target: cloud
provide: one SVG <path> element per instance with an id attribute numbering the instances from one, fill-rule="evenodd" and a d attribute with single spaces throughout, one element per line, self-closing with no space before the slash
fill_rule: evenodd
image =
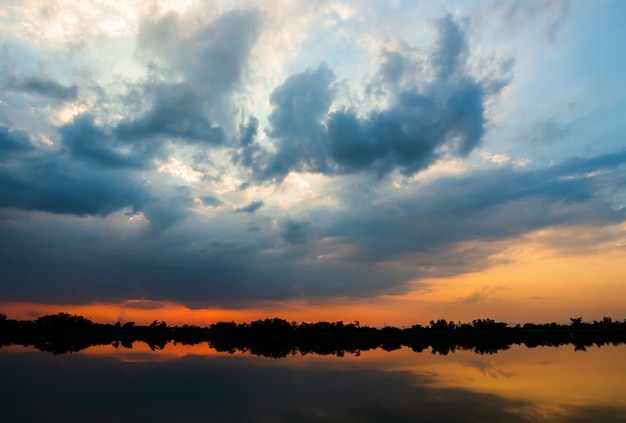
<path id="1" fill-rule="evenodd" d="M 114 131 L 120 139 L 129 140 L 163 137 L 212 145 L 223 144 L 227 138 L 226 134 L 233 125 L 231 121 L 234 109 L 230 97 L 239 89 L 250 51 L 258 36 L 260 24 L 259 12 L 255 10 L 239 10 L 227 12 L 207 25 L 198 26 L 193 15 L 179 15 L 173 12 L 155 17 L 147 16 L 141 21 L 137 38 L 137 55 L 156 71 L 139 89 L 141 101 L 133 112 L 134 116 L 122 120 Z M 148 109 L 143 112 L 146 100 L 150 103 Z"/>
<path id="2" fill-rule="evenodd" d="M 585 158 L 571 158 L 565 161 L 561 164 L 550 168 L 547 172 L 552 174 L 561 173 L 567 176 L 571 176 L 582 173 L 590 173 L 599 170 L 613 170 L 623 165 L 626 161 L 626 150 L 624 150 L 607 154 Z"/>
<path id="3" fill-rule="evenodd" d="M 538 0 L 514 0 L 507 2 L 494 2 L 493 7 L 502 23 L 508 30 L 517 29 L 539 24 L 542 25 L 541 30 L 546 41 L 553 44 L 555 40 L 557 33 L 567 17 L 570 5 L 570 0 L 558 0 L 548 3 Z"/>
<path id="4" fill-rule="evenodd" d="M 151 199 L 141 208 L 144 214 L 150 223 L 150 231 L 157 234 L 169 228 L 188 217 L 190 214 L 189 209 L 193 204 L 193 198 L 188 188 L 183 186 L 179 186 L 168 189 L 163 189 L 157 194 L 153 194 Z"/>
<path id="5" fill-rule="evenodd" d="M 145 204 L 149 196 L 145 188 L 127 174 L 119 172 L 101 172 L 86 166 L 66 161 L 62 156 L 53 154 L 48 156 L 32 157 L 12 163 L 10 167 L 0 167 L 0 207 L 55 213 L 72 214 L 78 216 L 93 215 L 104 216 L 127 207 L 137 211 Z"/>
<path id="6" fill-rule="evenodd" d="M 193 202 L 190 194 L 184 187 L 162 188 L 157 192 L 138 178 L 134 171 L 148 167 L 147 163 L 153 153 L 149 151 L 134 151 L 122 153 L 116 139 L 96 126 L 91 116 L 86 115 L 79 117 L 59 130 L 63 142 L 60 149 L 35 148 L 32 144 L 25 145 L 31 137 L 25 132 L 0 128 L 0 141 L 12 158 L 0 170 L 0 208 L 6 208 L 81 216 L 106 216 L 127 208 L 136 213 L 142 211 L 150 223 L 150 230 L 158 232 L 168 228 L 188 215 L 188 208 Z M 29 150 L 29 155 L 17 154 Z"/>
<path id="7" fill-rule="evenodd" d="M 260 200 L 261 201 L 256 201 L 252 202 L 244 207 L 238 208 L 234 211 L 238 212 L 249 213 L 253 213 L 257 211 L 259 209 L 265 205 L 264 201 Z"/>
<path id="8" fill-rule="evenodd" d="M 64 148 L 73 158 L 105 168 L 140 168 L 147 167 L 149 162 L 159 149 L 161 143 L 147 142 L 136 142 L 129 145 L 121 142 L 112 134 L 95 124 L 93 116 L 87 114 L 77 116 L 74 120 L 59 129 Z"/>
<path id="9" fill-rule="evenodd" d="M 500 286 L 495 287 L 487 286 L 483 286 L 483 287 L 475 289 L 473 293 L 467 296 L 458 298 L 457 302 L 465 303 L 469 304 L 483 302 L 489 298 L 496 292 L 504 288 Z"/>
<path id="10" fill-rule="evenodd" d="M 144 18 L 139 28 L 137 55 L 149 65 L 159 62 L 164 74 L 130 87 L 141 92 L 141 100 L 135 104 L 129 95 L 129 116 L 116 124 L 107 126 L 94 111 L 78 115 L 71 121 L 58 128 L 60 150 L 38 152 L 31 161 L 22 160 L 0 170 L 0 177 L 3 181 L 1 206 L 58 213 L 105 216 L 126 207 L 143 212 L 156 232 L 166 229 L 187 216 L 192 195 L 181 191 L 158 194 L 137 183 L 136 171 L 153 168 L 155 159 L 164 157 L 167 140 L 212 144 L 223 144 L 227 137 L 219 121 L 227 127 L 232 124 L 224 121 L 232 112 L 231 97 L 239 88 L 250 50 L 256 40 L 260 26 L 259 12 L 255 10 L 229 11 L 206 25 L 189 26 L 194 17 L 171 13 L 161 16 Z M 70 99 L 76 96 L 76 85 L 68 88 L 48 79 L 34 78 L 19 80 L 13 78 L 11 87 L 36 92 L 49 97 Z M 32 148 L 27 132 L 0 127 L 0 148 L 14 153 Z"/>
<path id="11" fill-rule="evenodd" d="M 461 29 L 454 21 L 450 15 L 439 20 L 437 25 L 438 29 L 438 39 L 432 55 L 431 63 L 438 78 L 444 80 L 458 72 L 462 72 L 462 68 L 468 53 L 468 47 L 464 32 Z"/>
<path id="12" fill-rule="evenodd" d="M 464 157 L 480 143 L 485 130 L 484 101 L 489 92 L 489 82 L 479 83 L 466 73 L 464 66 L 467 53 L 467 44 L 462 29 L 448 16 L 437 24 L 439 39 L 430 58 L 430 63 L 435 71 L 435 80 L 420 87 L 413 81 L 423 65 L 398 52 L 383 52 L 384 59 L 374 85 L 369 86 L 368 91 L 385 94 L 387 104 L 385 108 L 372 110 L 364 116 L 351 109 L 342 109 L 330 112 L 335 93 L 335 74 L 323 63 L 316 69 L 293 75 L 273 91 L 270 101 L 274 108 L 268 119 L 271 127 L 266 134 L 273 139 L 275 152 L 260 154 L 255 143 L 257 162 L 266 162 L 265 166 L 257 164 L 254 171 L 263 179 L 276 178 L 280 180 L 290 171 L 321 173 L 329 175 L 366 172 L 382 176 L 398 168 L 406 176 L 419 172 L 446 154 Z"/>
<path id="13" fill-rule="evenodd" d="M 214 207 L 223 204 L 218 198 L 211 196 L 202 196 L 201 199 L 202 203 L 207 206 L 212 206 Z"/>
<path id="14" fill-rule="evenodd" d="M 263 154 L 257 140 L 259 126 L 259 122 L 257 118 L 253 116 L 250 116 L 247 123 L 239 126 L 239 148 L 233 150 L 232 158 L 231 159 L 234 164 L 240 164 L 246 168 L 259 168 L 255 161 L 260 154 Z M 248 183 L 244 183 L 242 190 L 250 184 Z"/>
<path id="15" fill-rule="evenodd" d="M 572 132 L 576 129 L 576 125 L 580 124 L 580 121 L 575 120 L 564 124 L 552 118 L 553 119 L 544 119 L 536 122 L 531 135 L 533 142 L 545 144 L 554 143 L 566 139 L 571 136 Z"/>
<path id="16" fill-rule="evenodd" d="M 355 247 L 353 259 L 363 262 L 416 258 L 422 266 L 439 266 L 443 269 L 476 267 L 490 252 L 466 251 L 459 256 L 453 251 L 465 242 L 506 240 L 541 228 L 584 224 L 601 226 L 618 223 L 626 218 L 625 210 L 616 210 L 600 190 L 604 178 L 611 181 L 617 168 L 626 164 L 626 152 L 620 152 L 586 159 L 571 159 L 563 164 L 545 169 L 525 170 L 517 167 L 503 165 L 493 169 L 476 171 L 467 174 L 439 178 L 414 190 L 381 196 L 373 203 L 368 193 L 352 192 L 346 200 L 355 205 L 354 210 L 367 206 L 367 213 L 346 212 L 335 216 L 333 223 L 326 228 L 322 236 L 337 237 L 347 244 Z M 608 172 L 603 176 L 589 177 L 589 173 L 600 171 Z"/>
<path id="17" fill-rule="evenodd" d="M 153 103 L 150 110 L 136 119 L 122 121 L 115 129 L 115 134 L 121 139 L 131 141 L 144 139 L 158 136 L 169 137 L 196 142 L 204 142 L 210 144 L 220 144 L 224 142 L 225 136 L 222 128 L 211 122 L 204 112 L 203 101 L 191 87 L 184 84 L 160 84 L 153 87 L 147 87 L 144 96 L 152 99 Z"/>
<path id="18" fill-rule="evenodd" d="M 434 30 L 415 30 L 416 16 L 441 16 L 439 7 L 402 4 L 390 11 L 383 3 L 340 21 L 335 8 L 304 5 L 227 11 L 232 6 L 188 7 L 185 12 L 148 13 L 134 8 L 120 22 L 134 25 L 119 31 L 79 29 L 80 40 L 71 46 L 57 44 L 68 35 L 37 30 L 18 37 L 19 24 L 7 21 L 1 31 L 9 46 L 2 53 L 4 84 L 14 85 L 0 94 L 0 249 L 4 284 L 0 284 L 1 297 L 48 301 L 101 301 L 130 298 L 179 301 L 199 306 L 233 304 L 294 297 L 365 296 L 404 292 L 425 276 L 457 274 L 489 265 L 502 245 L 547 227 L 549 234 L 583 228 L 604 234 L 585 242 L 601 246 L 616 238 L 612 227 L 624 222 L 623 196 L 625 155 L 611 140 L 619 108 L 576 88 L 588 74 L 567 73 L 553 88 L 566 97 L 550 99 L 531 90 L 546 86 L 536 75 L 558 74 L 558 66 L 577 61 L 556 45 L 543 53 L 562 55 L 564 60 L 542 60 L 542 72 L 528 72 L 526 58 L 537 51 L 528 33 L 559 22 L 564 13 L 562 6 L 534 2 L 486 3 L 430 21 Z M 552 138 L 548 157 L 525 143 L 541 136 Z M 612 154 L 570 159 L 582 145 Z M 549 117 L 536 118 L 527 107 L 539 98 Z M 588 116 L 571 115 L 586 111 L 561 109 L 571 101 L 589 105 Z M 480 146 L 489 153 L 477 160 L 470 154 Z M 584 139 L 592 122 L 598 137 Z M 519 50 L 513 58 L 506 36 Z M 585 8 L 571 6 L 577 20 Z"/>
<path id="19" fill-rule="evenodd" d="M 76 85 L 68 86 L 64 86 L 53 80 L 42 76 L 38 77 L 16 78 L 10 78 L 6 87 L 7 89 L 17 91 L 44 96 L 53 99 L 67 101 L 76 99 L 78 95 L 78 88 Z"/>
<path id="20" fill-rule="evenodd" d="M 308 239 L 308 234 L 309 222 L 299 221 L 288 219 L 282 223 L 281 237 L 291 245 L 295 245 L 306 244 Z"/>
<path id="21" fill-rule="evenodd" d="M 326 116 L 333 98 L 331 84 L 335 78 L 334 74 L 327 66 L 322 64 L 315 70 L 310 70 L 290 76 L 284 83 L 273 91 L 270 97 L 270 102 L 274 108 L 268 118 L 271 128 L 268 132 L 269 136 L 275 139 L 276 153 L 266 158 L 267 163 L 263 171 L 264 177 L 277 177 L 281 179 L 291 170 L 318 172 L 328 171 L 325 132 L 321 122 Z"/>
<path id="22" fill-rule="evenodd" d="M 454 275 L 494 264 L 488 259 L 500 249 L 499 243 L 544 228 L 583 226 L 598 228 L 626 221 L 626 210 L 617 210 L 598 187 L 620 175 L 626 162 L 626 151 L 602 156 L 573 159 L 546 169 L 529 170 L 504 165 L 457 176 L 440 178 L 402 190 L 388 190 L 373 197 L 372 190 L 361 192 L 345 185 L 339 193 L 344 207 L 318 206 L 296 217 L 282 217 L 277 226 L 265 221 L 252 226 L 235 213 L 216 213 L 209 218 L 189 212 L 194 198 L 190 188 L 176 187 L 154 192 L 138 184 L 123 171 L 108 172 L 75 164 L 60 176 L 37 163 L 21 167 L 22 183 L 19 187 L 3 173 L 0 180 L 2 207 L 56 213 L 54 218 L 19 224 L 12 218 L 0 219 L 0 249 L 7 283 L 0 286 L 2 298 L 55 301 L 101 301 L 134 298 L 179 301 L 189 306 L 240 305 L 264 299 L 271 300 L 299 297 L 324 298 L 331 296 L 369 297 L 387 293 L 401 294 L 423 277 Z M 101 216 L 124 207 L 143 212 L 150 221 L 150 231 L 110 230 L 101 220 L 83 221 L 78 226 L 70 215 Z M 221 204 L 217 198 L 203 195 L 204 204 Z M 488 292 L 481 291 L 465 300 L 477 299 Z M 52 247 L 57 253 L 52 257 L 48 252 Z"/>
<path id="23" fill-rule="evenodd" d="M 6 159 L 10 155 L 33 150 L 34 147 L 30 140 L 30 136 L 26 132 L 18 130 L 13 130 L 7 127 L 0 125 L 0 152 L 4 153 L 0 158 L 0 160 Z"/>
<path id="24" fill-rule="evenodd" d="M 484 122 L 482 101 L 483 93 L 479 86 L 469 81 L 464 81 L 457 84 L 447 98 L 442 102 L 436 100 L 435 93 L 422 94 L 417 92 L 407 91 L 400 92 L 389 109 L 371 113 L 367 119 L 360 119 L 352 112 L 336 112 L 331 115 L 328 122 L 331 156 L 345 173 L 367 170 L 385 174 L 398 167 L 405 175 L 413 174 L 427 167 L 442 155 L 441 147 L 447 147 L 454 154 L 464 156 L 479 144 L 484 130 Z"/>

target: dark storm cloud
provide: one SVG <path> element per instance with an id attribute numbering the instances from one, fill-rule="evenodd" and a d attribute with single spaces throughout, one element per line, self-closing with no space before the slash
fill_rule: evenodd
<path id="1" fill-rule="evenodd" d="M 189 209 L 193 203 L 193 197 L 186 187 L 179 186 L 169 190 L 173 192 L 164 192 L 152 195 L 151 201 L 144 205 L 142 209 L 143 213 L 150 223 L 150 228 L 152 232 L 157 234 L 183 220 L 190 215 Z"/>
<path id="2" fill-rule="evenodd" d="M 140 88 L 142 101 L 149 100 L 150 106 L 147 111 L 122 121 L 114 131 L 120 139 L 131 140 L 159 136 L 212 144 L 221 144 L 227 141 L 224 126 L 232 127 L 230 97 L 239 87 L 250 50 L 256 41 L 260 24 L 259 13 L 255 10 L 228 12 L 210 24 L 196 30 L 189 30 L 196 24 L 191 17 L 180 16 L 172 12 L 154 19 L 145 17 L 139 28 L 137 54 L 151 66 L 160 70 L 161 74 L 150 79 Z"/>
<path id="3" fill-rule="evenodd" d="M 89 167 L 65 161 L 62 157 L 53 154 L 49 156 L 33 157 L 0 168 L 0 208 L 9 208 L 67 214 L 80 216 L 93 215 L 103 216 L 126 207 L 137 210 L 146 202 L 148 196 L 145 189 L 126 174 L 118 172 L 100 172 Z"/>
<path id="4" fill-rule="evenodd" d="M 69 219 L 60 220 L 63 216 L 58 216 L 54 224 L 37 222 L 28 228 L 11 219 L 0 221 L 0 253 L 3 258 L 0 268 L 7 283 L 0 285 L 0 296 L 7 301 L 20 300 L 66 303 L 78 303 L 96 301 L 119 301 L 126 298 L 177 301 L 191 307 L 223 306 L 237 306 L 261 300 L 272 300 L 306 296 L 318 297 L 351 295 L 365 297 L 392 290 L 406 281 L 409 275 L 395 271 L 391 274 L 382 272 L 373 265 L 356 266 L 339 262 L 318 262 L 310 259 L 307 244 L 284 244 L 288 247 L 282 252 L 282 241 L 266 231 L 254 232 L 238 230 L 236 236 L 214 232 L 214 228 L 201 227 L 202 219 L 190 217 L 179 226 L 155 236 L 151 234 L 125 235 L 122 241 L 95 222 L 95 226 L 77 225 Z"/>
<path id="5" fill-rule="evenodd" d="M 0 156 L 0 160 L 5 160 L 9 155 L 17 153 L 29 151 L 34 149 L 29 136 L 26 132 L 18 130 L 11 130 L 10 128 L 0 125 L 0 153 L 4 153 Z"/>
<path id="6" fill-rule="evenodd" d="M 10 78 L 6 87 L 8 89 L 33 94 L 40 95 L 54 99 L 61 100 L 74 100 L 78 95 L 78 89 L 77 85 L 67 86 L 62 85 L 51 79 L 43 77 L 29 77 L 21 79 L 15 78 Z"/>
<path id="7" fill-rule="evenodd" d="M 261 201 L 256 201 L 252 202 L 244 207 L 238 208 L 234 211 L 238 212 L 249 213 L 253 213 L 257 211 L 259 209 L 265 205 L 264 201 L 260 200 Z"/>
<path id="8" fill-rule="evenodd" d="M 477 82 L 466 74 L 465 61 L 468 52 L 463 30 L 448 16 L 438 23 L 439 40 L 434 49 L 430 62 L 435 71 L 435 80 L 419 90 L 413 81 L 421 65 L 397 52 L 383 52 L 384 59 L 375 84 L 367 87 L 369 92 L 387 95 L 388 108 L 371 111 L 366 117 L 359 117 L 354 110 L 341 110 L 329 113 L 329 109 L 334 97 L 335 74 L 324 65 L 290 77 L 271 94 L 270 101 L 274 109 L 269 118 L 271 129 L 266 133 L 275 140 L 276 153 L 261 154 L 257 144 L 247 144 L 247 151 L 256 148 L 256 157 L 266 165 L 257 164 L 255 169 L 258 176 L 264 179 L 273 178 L 281 179 L 291 170 L 331 174 L 366 172 L 382 175 L 396 169 L 409 176 L 425 168 L 444 154 L 466 156 L 480 143 L 485 130 L 484 101 L 494 85 L 489 81 Z"/>
<path id="9" fill-rule="evenodd" d="M 116 143 L 85 116 L 61 131 L 64 147 L 58 152 L 27 151 L 28 158 L 15 152 L 0 164 L 0 208 L 43 211 L 63 216 L 105 215 L 126 208 L 143 213 L 150 223 L 151 231 L 128 236 L 125 248 L 118 251 L 119 240 L 106 232 L 74 224 L 68 216 L 63 224 L 40 222 L 34 227 L 21 226 L 10 219 L 0 219 L 0 248 L 3 274 L 8 282 L 0 287 L 2 298 L 56 301 L 85 301 L 141 297 L 159 300 L 173 300 L 200 306 L 210 304 L 234 304 L 261 299 L 279 299 L 297 296 L 368 296 L 405 290 L 407 281 L 424 275 L 422 267 L 432 267 L 437 274 L 452 274 L 482 267 L 495 247 L 460 249 L 464 242 L 505 240 L 541 228 L 582 224 L 601 227 L 626 220 L 625 211 L 614 207 L 602 193 L 602 185 L 618 190 L 626 159 L 626 151 L 589 158 L 574 158 L 544 169 L 527 170 L 504 166 L 424 183 L 405 191 L 390 190 L 377 197 L 346 186 L 340 196 L 347 209 L 329 209 L 319 206 L 307 215 L 279 220 L 278 227 L 264 226 L 262 232 L 245 231 L 246 227 L 225 227 L 218 229 L 188 211 L 194 202 L 191 191 L 179 186 L 155 193 L 138 181 L 133 168 L 117 163 L 120 157 L 78 145 L 91 139 L 103 146 Z M 12 145 L 26 142 L 29 135 L 8 129 L 0 132 Z M 326 68 L 302 74 L 304 78 L 323 78 Z M 205 205 L 221 205 L 216 197 L 200 197 Z M 398 264 L 389 271 L 377 264 L 392 260 Z M 339 259 L 333 259 L 334 247 L 343 252 Z M 80 143 L 72 137 L 92 133 Z M 91 231 L 88 244 L 83 231 Z M 325 248 L 330 248 L 328 258 L 324 258 Z M 258 207 L 254 202 L 243 209 Z M 323 100 L 317 110 L 326 108 Z"/>
<path id="10" fill-rule="evenodd" d="M 0 127 L 0 150 L 5 153 L 0 159 L 0 208 L 18 210 L 36 211 L 77 216 L 104 216 L 127 208 L 134 212 L 142 212 L 149 221 L 151 232 L 161 232 L 186 217 L 192 201 L 190 194 L 183 188 L 172 188 L 156 193 L 145 183 L 140 181 L 134 171 L 147 166 L 147 161 L 152 159 L 152 151 L 133 151 L 123 154 L 117 149 L 122 147 L 114 138 L 96 126 L 90 116 L 80 116 L 59 130 L 62 141 L 61 149 L 35 148 L 29 141 L 31 137 L 25 132 Z"/>
<path id="11" fill-rule="evenodd" d="M 0 220 L 0 252 L 3 258 L 2 270 L 7 283 L 0 285 L 0 295 L 8 299 L 58 301 L 101 301 L 140 297 L 149 299 L 179 301 L 191 306 L 238 305 L 261 299 L 283 299 L 292 297 L 367 296 L 405 292 L 408 281 L 427 275 L 452 275 L 486 266 L 490 255 L 498 251 L 496 242 L 463 249 L 465 242 L 502 241 L 542 228 L 577 225 L 601 227 L 626 220 L 626 211 L 615 207 L 602 195 L 601 185 L 622 175 L 626 160 L 626 151 L 584 159 L 573 159 L 551 168 L 526 171 L 503 167 L 435 180 L 406 193 L 392 191 L 376 200 L 369 194 L 346 190 L 344 201 L 353 205 L 344 212 L 321 208 L 306 219 L 284 219 L 273 231 L 269 225 L 259 232 L 244 231 L 247 226 L 217 231 L 198 216 L 187 216 L 184 206 L 192 201 L 190 193 L 183 187 L 137 204 L 147 193 L 132 193 L 133 184 L 111 172 L 103 187 L 95 186 L 82 175 L 73 183 L 84 183 L 86 188 L 78 189 L 53 172 L 33 173 L 37 166 L 22 169 L 30 185 L 15 186 L 3 179 L 0 198 L 14 207 L 75 214 L 102 214 L 125 204 L 143 211 L 160 236 L 132 235 L 125 239 L 123 249 L 111 248 L 120 242 L 112 234 L 73 224 L 69 218 L 60 224 L 41 222 L 21 226 L 12 220 Z M 65 204 L 53 189 L 63 189 L 62 182 L 74 199 Z M 96 196 L 97 206 L 85 204 L 86 192 Z M 378 263 L 395 262 L 390 269 Z M 333 259 L 335 247 L 343 254 Z M 91 240 L 86 244 L 86 229 Z M 115 183 L 115 196 L 110 193 Z M 48 202 L 35 202 L 44 197 Z"/>
<path id="12" fill-rule="evenodd" d="M 30 142 L 30 137 L 27 133 L 0 127 L 0 152 L 6 153 L 0 157 L 0 209 L 26 210 L 77 216 L 105 216 L 128 208 L 133 213 L 141 212 L 149 222 L 149 233 L 158 234 L 188 217 L 194 199 L 185 187 L 167 187 L 156 192 L 150 185 L 142 181 L 135 172 L 151 166 L 156 153 L 153 144 L 136 143 L 129 146 L 124 144 L 95 124 L 91 116 L 83 115 L 59 129 L 62 141 L 60 149 L 46 148 L 36 148 Z"/>

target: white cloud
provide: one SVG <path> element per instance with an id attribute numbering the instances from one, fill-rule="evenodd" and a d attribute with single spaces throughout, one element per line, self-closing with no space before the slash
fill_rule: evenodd
<path id="1" fill-rule="evenodd" d="M 193 169 L 192 167 L 185 164 L 179 160 L 173 157 L 169 157 L 168 162 L 159 166 L 156 170 L 160 173 L 166 173 L 175 176 L 184 180 L 188 182 L 196 182 L 202 179 L 204 175 L 200 172 Z"/>

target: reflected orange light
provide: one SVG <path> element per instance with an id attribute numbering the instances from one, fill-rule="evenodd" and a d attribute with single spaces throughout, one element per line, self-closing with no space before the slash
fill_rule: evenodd
<path id="1" fill-rule="evenodd" d="M 228 352 L 219 352 L 212 348 L 205 342 L 194 345 L 185 345 L 178 343 L 169 343 L 162 349 L 153 349 L 147 344 L 140 341 L 132 343 L 132 348 L 126 348 L 120 345 L 116 347 L 112 345 L 97 345 L 81 351 L 77 354 L 98 357 L 104 356 L 109 357 L 113 357 L 125 362 L 159 362 L 176 360 L 188 356 L 219 356 L 228 355 Z"/>
<path id="2" fill-rule="evenodd" d="M 573 346 L 527 348 L 523 346 L 514 346 L 510 349 L 493 355 L 481 355 L 468 351 L 455 352 L 446 356 L 427 354 L 415 354 L 405 348 L 394 357 L 395 368 L 388 369 L 409 371 L 417 375 L 427 375 L 433 379 L 432 386 L 456 388 L 507 397 L 517 401 L 529 401 L 539 410 L 548 414 L 560 415 L 568 411 L 561 408 L 566 404 L 578 405 L 607 403 L 618 408 L 626 405 L 626 400 L 623 394 L 623 385 L 626 378 L 626 345 L 588 348 L 586 352 L 574 351 Z"/>

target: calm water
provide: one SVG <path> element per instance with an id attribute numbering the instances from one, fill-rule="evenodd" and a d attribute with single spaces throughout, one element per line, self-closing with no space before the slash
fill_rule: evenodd
<path id="1" fill-rule="evenodd" d="M 272 359 L 237 353 L 233 355 L 215 352 L 205 344 L 194 346 L 169 345 L 162 351 L 152 351 L 144 344 L 137 342 L 131 350 L 103 345 L 78 353 L 57 356 L 17 346 L 0 348 L 0 391 L 1 421 L 92 422 L 139 422 L 148 421 L 213 422 L 617 422 L 626 422 L 626 345 L 593 347 L 585 351 L 574 351 L 573 347 L 549 348 L 514 347 L 494 355 L 481 355 L 471 352 L 458 352 L 444 356 L 424 352 L 416 353 L 406 348 L 390 352 L 381 349 L 343 357 L 309 355 Z"/>

